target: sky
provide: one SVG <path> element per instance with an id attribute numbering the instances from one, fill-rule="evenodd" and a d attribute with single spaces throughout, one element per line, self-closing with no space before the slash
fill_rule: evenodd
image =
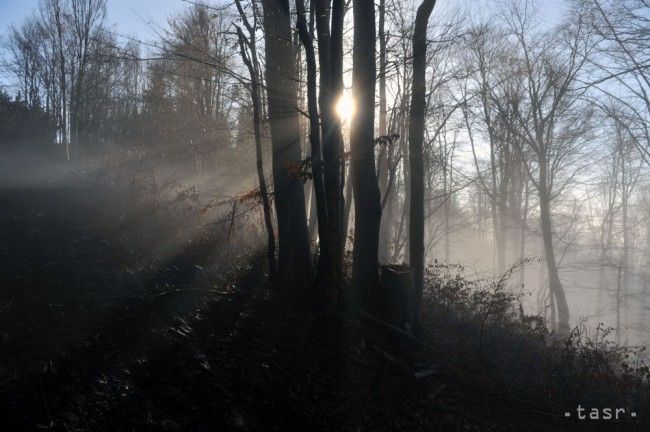
<path id="1" fill-rule="evenodd" d="M 181 0 L 107 0 L 107 22 L 114 32 L 144 40 L 154 39 L 154 32 L 149 22 L 165 25 L 168 17 L 186 8 L 189 4 Z M 3 49 L 6 43 L 5 35 L 10 25 L 18 25 L 38 8 L 39 0 L 0 0 L 0 64 L 4 63 L 2 56 Z M 0 87 L 11 91 L 13 80 L 7 76 L 6 70 L 0 66 Z"/>
<path id="2" fill-rule="evenodd" d="M 108 13 L 107 22 L 117 24 L 117 31 L 140 37 L 146 37 L 150 32 L 146 20 L 153 20 L 160 23 L 165 22 L 167 17 L 176 11 L 185 8 L 188 4 L 180 0 L 108 0 Z M 18 24 L 38 6 L 39 0 L 0 0 L 0 32 L 4 32 L 12 24 Z"/>
<path id="3" fill-rule="evenodd" d="M 120 34 L 131 36 L 141 40 L 154 39 L 154 33 L 150 21 L 164 26 L 168 17 L 188 7 L 189 3 L 183 0 L 107 0 L 108 9 L 107 23 L 112 26 L 112 30 Z M 18 25 L 37 8 L 39 0 L 0 0 L 0 54 L 5 42 L 4 37 L 10 25 Z M 439 0 L 436 8 L 453 7 L 461 5 L 464 7 L 489 12 L 499 0 Z M 539 3 L 544 6 L 542 11 L 548 23 L 560 19 L 567 0 L 546 0 Z M 10 84 L 5 71 L 0 70 L 0 86 L 7 88 Z M 221 1 L 215 0 L 208 2 L 214 4 L 221 3 Z M 420 0 L 410 0 L 415 4 Z"/>
<path id="4" fill-rule="evenodd" d="M 146 23 L 147 20 L 153 20 L 160 23 L 164 23 L 169 15 L 188 6 L 183 0 L 108 0 L 108 22 L 116 23 L 118 32 L 145 38 L 151 31 Z M 0 32 L 4 33 L 9 25 L 19 23 L 37 7 L 39 0 L 0 0 Z M 560 17 L 565 0 L 552 0 L 544 2 L 544 11 L 547 16 L 554 18 Z M 438 2 L 451 4 L 458 3 L 477 4 L 484 8 L 490 9 L 490 4 L 499 0 L 448 0 L 443 0 Z"/>

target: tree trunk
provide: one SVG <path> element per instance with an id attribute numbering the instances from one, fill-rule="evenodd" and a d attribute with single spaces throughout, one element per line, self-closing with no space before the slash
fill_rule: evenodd
<path id="1" fill-rule="evenodd" d="M 548 274 L 550 294 L 554 298 L 557 309 L 558 326 L 561 333 L 568 333 L 569 329 L 569 310 L 564 291 L 559 275 L 554 250 L 552 225 L 550 209 L 550 199 L 547 191 L 545 165 L 540 165 L 539 192 L 540 219 Z"/>
<path id="2" fill-rule="evenodd" d="M 72 160 L 68 130 L 67 107 L 68 103 L 67 96 L 68 91 L 67 86 L 67 74 L 66 59 L 64 49 L 64 34 L 62 10 L 60 2 L 57 0 L 52 2 L 52 11 L 54 15 L 54 24 L 56 27 L 56 40 L 58 55 L 59 77 L 61 89 L 61 126 L 62 140 L 65 146 L 67 162 Z"/>
<path id="3" fill-rule="evenodd" d="M 311 145 L 312 169 L 318 219 L 318 228 L 320 249 L 316 281 L 319 286 L 318 305 L 329 305 L 328 310 L 332 310 L 336 305 L 336 289 L 333 297 L 330 292 L 335 287 L 332 272 L 332 264 L 333 252 L 331 246 L 330 216 L 327 205 L 321 157 L 321 135 L 320 131 L 316 81 L 317 69 L 313 40 L 308 30 L 305 14 L 305 8 L 303 0 L 296 0 L 298 34 L 305 49 L 307 68 L 307 91 L 310 131 L 309 136 Z"/>
<path id="4" fill-rule="evenodd" d="M 628 296 L 629 262 L 630 241 L 629 234 L 629 208 L 628 204 L 630 195 L 630 178 L 628 178 L 627 161 L 629 157 L 625 150 L 625 145 L 621 137 L 619 140 L 619 149 L 620 151 L 622 191 L 621 198 L 622 223 L 623 247 L 620 267 L 621 267 L 619 286 L 623 312 L 625 315 L 625 320 L 626 334 L 629 328 L 629 322 L 630 316 Z M 629 173 L 630 177 L 634 174 Z M 616 314 L 620 314 L 619 310 Z"/>
<path id="5" fill-rule="evenodd" d="M 644 270 L 642 274 L 641 282 L 642 286 L 641 291 L 641 311 L 640 322 L 645 326 L 645 319 L 648 308 L 648 296 L 650 296 L 650 274 L 648 274 L 650 267 L 650 218 L 646 218 L 645 237 L 645 248 L 643 261 L 644 263 Z M 644 212 L 648 213 L 647 206 Z"/>
<path id="6" fill-rule="evenodd" d="M 498 219 L 496 236 L 497 250 L 497 268 L 499 274 L 503 274 L 506 270 L 507 234 L 507 215 L 505 198 L 501 196 L 497 204 Z"/>
<path id="7" fill-rule="evenodd" d="M 315 193 L 313 185 L 312 185 L 310 193 L 309 206 L 309 218 L 308 222 L 309 236 L 310 243 L 315 243 L 317 239 L 318 227 L 318 222 Z"/>
<path id="8" fill-rule="evenodd" d="M 449 158 L 447 140 L 442 138 L 442 135 L 439 140 L 443 154 L 442 162 L 443 180 L 444 204 L 444 233 L 445 241 L 444 245 L 445 257 L 445 261 L 448 265 L 450 261 L 450 249 L 451 245 L 450 232 L 450 211 L 451 189 L 451 183 L 450 174 L 453 168 L 452 164 L 452 159 Z M 428 208 L 430 206 L 427 206 L 427 214 L 431 214 L 433 210 Z M 433 203 L 430 198 L 428 202 L 431 207 Z"/>
<path id="9" fill-rule="evenodd" d="M 408 233 L 409 233 L 409 219 L 408 215 L 410 208 L 411 198 L 410 177 L 411 177 L 409 144 L 408 140 L 403 140 L 403 172 L 404 200 L 397 238 L 400 241 L 395 245 L 396 255 L 400 255 L 403 247 L 404 252 L 402 262 L 410 262 L 410 241 Z"/>
<path id="10" fill-rule="evenodd" d="M 426 104 L 425 94 L 426 90 L 426 37 L 428 21 L 435 4 L 435 0 L 424 0 L 418 8 L 413 36 L 413 75 L 412 98 L 410 110 L 409 143 L 410 188 L 411 192 L 409 225 L 410 253 L 410 263 L 412 279 L 411 312 L 411 324 L 417 332 L 420 325 L 420 306 L 423 288 L 425 258 L 424 251 L 424 176 L 423 156 L 424 126 Z"/>
<path id="11" fill-rule="evenodd" d="M 256 166 L 263 208 L 264 220 L 267 236 L 267 254 L 271 283 L 277 289 L 277 268 L 275 254 L 276 249 L 275 238 L 272 221 L 272 217 L 271 206 L 264 172 L 263 159 L 261 125 L 261 98 L 259 78 L 259 64 L 257 56 L 254 37 L 255 33 L 254 29 L 249 29 L 250 33 L 248 40 L 244 35 L 242 31 L 238 28 L 238 34 L 241 56 L 248 69 L 251 82 L 250 89 L 253 106 L 253 127 L 255 146 L 256 162 Z M 250 58 L 246 51 L 246 45 L 250 50 Z M 243 15 L 243 9 L 239 9 L 244 20 L 246 15 Z"/>
<path id="12" fill-rule="evenodd" d="M 375 46 L 376 36 L 374 3 L 366 0 L 354 0 L 353 88 L 358 110 L 351 126 L 351 157 L 352 175 L 355 210 L 355 223 L 352 286 L 356 299 L 368 313 L 374 314 L 377 308 L 378 272 L 378 248 L 381 213 L 380 195 L 375 167 L 374 146 L 374 118 L 376 69 L 375 60 Z"/>
<path id="13" fill-rule="evenodd" d="M 349 229 L 349 222 L 353 200 L 353 196 L 352 181 L 347 181 L 345 188 L 345 202 L 343 220 L 342 237 L 343 235 L 343 247 L 347 244 L 348 233 Z M 348 177 L 351 177 L 351 168 L 348 168 Z"/>
<path id="14" fill-rule="evenodd" d="M 320 97 L 321 123 L 323 142 L 323 151 L 325 186 L 328 219 L 326 225 L 328 235 L 326 244 L 321 241 L 321 248 L 326 248 L 328 260 L 322 269 L 328 274 L 326 283 L 328 303 L 331 309 L 336 307 L 339 286 L 342 282 L 342 262 L 344 242 L 343 227 L 344 200 L 343 195 L 343 168 L 342 164 L 343 140 L 340 121 L 334 113 L 335 100 L 341 93 L 343 89 L 343 32 L 344 4 L 343 0 L 315 2 L 316 21 L 318 37 L 320 72 Z"/>
<path id="15" fill-rule="evenodd" d="M 385 0 L 380 0 L 378 8 L 379 12 L 378 30 L 379 50 L 379 136 L 388 136 L 387 117 L 387 107 L 386 84 L 387 61 L 386 54 L 387 38 L 385 30 Z M 388 189 L 390 165 L 391 161 L 390 155 L 393 143 L 387 143 L 381 146 L 378 157 L 378 174 L 380 190 L 384 195 L 384 200 L 389 200 L 390 191 Z M 391 258 L 390 236 L 391 220 L 388 216 L 393 212 L 385 211 L 383 215 L 380 227 L 379 254 L 379 262 L 383 264 L 388 264 Z"/>
<path id="16" fill-rule="evenodd" d="M 304 288 L 310 284 L 313 273 L 311 262 L 302 179 L 295 172 L 301 161 L 300 136 L 300 128 L 297 107 L 297 86 L 295 62 L 288 60 L 295 58 L 294 45 L 291 38 L 290 10 L 288 0 L 263 0 L 264 13 L 267 93 L 272 146 L 272 158 L 276 210 L 278 225 L 279 255 L 278 267 L 283 292 Z"/>
<path id="17" fill-rule="evenodd" d="M 519 245 L 519 256 L 522 261 L 525 258 L 526 252 L 526 244 L 527 222 L 529 207 L 529 187 L 528 180 L 524 179 L 525 183 L 524 198 L 524 202 L 520 220 Z M 520 270 L 519 275 L 520 286 L 523 288 L 525 284 L 526 265 L 523 265 Z"/>

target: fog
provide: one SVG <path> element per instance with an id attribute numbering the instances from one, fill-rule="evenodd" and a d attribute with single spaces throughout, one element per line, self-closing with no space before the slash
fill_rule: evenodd
<path id="1" fill-rule="evenodd" d="M 427 347 L 427 337 L 447 331 L 441 316 L 468 320 L 466 334 L 484 350 L 484 326 L 492 324 L 494 351 L 509 352 L 499 335 L 521 325 L 525 349 L 536 353 L 538 330 L 549 358 L 560 358 L 563 341 L 604 337 L 604 348 L 650 346 L 650 94 L 648 10 L 643 0 L 568 0 L 557 3 L 562 13 L 536 1 L 421 2 L 433 11 L 429 22 L 417 10 L 420 2 L 379 1 L 376 7 L 353 3 L 289 2 L 274 13 L 269 1 L 179 2 L 138 37 L 125 34 L 109 14 L 110 0 L 43 0 L 3 32 L 0 92 L 0 199 L 4 233 L 12 237 L 4 251 L 6 284 L 0 283 L 0 310 L 13 322 L 23 314 L 60 307 L 63 312 L 42 325 L 27 326 L 29 347 L 11 357 L 18 372 L 23 354 L 45 364 L 63 351 L 75 348 L 77 333 L 92 335 L 99 320 L 110 319 L 133 301 L 153 302 L 183 290 L 199 293 L 189 301 L 169 301 L 167 311 L 189 341 L 192 325 L 223 306 L 222 323 L 240 323 L 255 310 L 262 324 L 306 312 L 344 320 L 339 332 L 367 319 L 410 343 Z M 387 275 L 396 268 L 410 272 L 397 288 L 390 286 Z M 249 300 L 277 301 L 295 305 L 249 306 Z M 46 354 L 33 354 L 39 337 L 45 338 Z M 352 353 L 366 350 L 366 336 L 360 337 Z M 201 352 L 201 367 L 216 376 Z M 499 300 L 508 305 L 494 312 Z"/>
<path id="2" fill-rule="evenodd" d="M 75 61 L 86 73 L 80 76 L 71 70 L 67 84 L 78 85 L 72 105 L 65 106 L 57 92 L 56 58 L 48 58 L 48 44 L 59 43 L 46 32 L 52 7 L 45 1 L 35 16 L 9 29 L 5 55 L 11 91 L 2 96 L 5 112 L 19 115 L 5 124 L 1 163 L 3 188 L 38 188 L 132 176 L 132 187 L 157 188 L 170 200 L 179 188 L 193 188 L 207 202 L 225 201 L 257 189 L 252 117 L 240 55 L 224 31 L 236 17 L 226 9 L 218 20 L 208 20 L 209 7 L 188 5 L 185 12 L 170 16 L 169 24 L 152 27 L 159 40 L 137 42 L 108 30 L 111 24 L 102 1 L 86 12 L 92 20 L 84 30 L 94 38 Z M 583 48 L 613 71 L 626 67 L 602 49 L 611 40 L 596 41 L 589 28 L 574 28 L 560 19 L 557 25 L 537 9 L 521 9 L 503 4 L 492 25 L 487 11 L 445 6 L 431 32 L 429 86 L 432 90 L 427 122 L 426 237 L 427 263 L 461 264 L 468 278 L 497 279 L 511 266 L 518 267 L 508 282 L 513 291 L 521 293 L 526 312 L 555 320 L 544 261 L 546 257 L 539 219 L 539 193 L 533 185 L 540 161 L 516 162 L 534 149 L 515 142 L 522 139 L 493 120 L 489 98 L 509 97 L 508 89 L 498 81 L 505 68 L 490 61 L 505 55 L 504 44 L 516 50 L 517 29 L 523 29 L 521 43 L 525 48 L 541 24 L 540 35 L 551 40 L 564 31 L 583 38 L 547 53 L 538 45 L 529 46 L 540 59 L 552 52 L 572 58 Z M 614 327 L 617 340 L 634 344 L 646 342 L 648 233 L 646 185 L 647 179 L 646 150 L 638 150 L 646 114 L 635 109 L 635 102 L 616 102 L 626 91 L 634 97 L 637 75 L 611 80 L 603 69 L 580 64 L 556 73 L 574 73 L 567 98 L 573 98 L 556 121 L 559 132 L 548 162 L 553 164 L 553 231 L 558 271 L 571 308 L 572 324 L 585 320 L 591 327 L 601 322 Z M 386 87 L 376 136 L 394 134 L 400 138 L 376 149 L 382 193 L 390 195 L 384 210 L 381 261 L 385 264 L 407 260 L 404 209 L 408 203 L 404 86 L 408 86 L 408 69 L 397 61 L 405 47 L 397 38 L 387 39 Z M 268 130 L 263 130 L 264 142 L 260 156 L 269 175 L 271 155 Z M 309 156 L 307 115 L 301 117 L 303 159 Z M 387 24 L 393 33 L 413 31 L 390 13 Z M 315 212 L 310 181 L 304 187 L 309 212 Z M 528 73 L 542 85 L 556 85 L 533 69 Z M 482 89 L 495 79 L 491 93 L 471 94 L 472 85 Z M 582 11 L 570 1 L 562 7 L 570 14 Z M 582 90 L 588 77 L 596 80 L 595 90 Z M 62 42 L 74 45 L 75 34 Z M 317 241 L 316 228 L 311 227 L 312 241 Z M 467 74 L 477 60 L 479 70 Z M 575 130 L 576 121 L 589 128 Z M 590 25 L 601 25 L 596 15 Z M 306 111 L 306 93 L 300 103 Z M 42 32 L 35 26 L 43 19 Z"/>

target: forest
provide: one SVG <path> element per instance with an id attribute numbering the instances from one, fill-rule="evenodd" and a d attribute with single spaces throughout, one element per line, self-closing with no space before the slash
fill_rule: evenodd
<path id="1" fill-rule="evenodd" d="M 650 113 L 650 3 L 645 0 L 188 0 L 130 2 L 141 31 L 124 31 L 125 15 L 113 14 L 118 0 L 29 0 L 29 14 L 13 13 L 12 0 L 0 0 L 0 15 L 8 13 L 10 24 L 0 30 L 0 429 L 10 431 L 266 431 L 527 431 L 650 430 Z M 144 6 L 161 9 L 162 19 L 137 14 Z"/>

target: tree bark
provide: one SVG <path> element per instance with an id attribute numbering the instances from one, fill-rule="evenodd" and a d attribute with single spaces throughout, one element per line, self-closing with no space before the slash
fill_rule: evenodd
<path id="1" fill-rule="evenodd" d="M 379 136 L 388 136 L 387 117 L 386 74 L 387 70 L 387 38 L 385 28 L 385 0 L 380 0 L 379 5 L 378 37 L 379 43 Z M 391 156 L 393 145 L 392 143 L 387 143 L 379 150 L 378 174 L 380 190 L 384 195 L 384 201 L 389 199 L 390 190 L 388 190 L 390 171 Z M 392 214 L 391 210 L 383 213 L 380 229 L 379 252 L 379 261 L 383 264 L 388 264 L 391 259 L 390 237 L 391 219 L 387 216 Z"/>
<path id="2" fill-rule="evenodd" d="M 558 326 L 561 333 L 568 333 L 569 329 L 569 310 L 564 291 L 559 275 L 557 264 L 554 251 L 552 225 L 550 206 L 550 198 L 547 190 L 546 166 L 542 163 L 539 168 L 540 172 L 539 185 L 539 199 L 540 217 L 542 232 L 549 282 L 550 296 L 555 300 L 555 304 L 557 311 Z"/>
<path id="3" fill-rule="evenodd" d="M 332 228 L 335 232 L 332 239 L 338 241 L 336 252 L 333 262 L 337 266 L 336 275 L 339 284 L 342 280 L 342 262 L 345 243 L 345 235 L 343 231 L 343 223 L 345 200 L 343 193 L 345 182 L 344 141 L 342 131 L 341 119 L 334 115 L 333 118 L 331 135 L 327 135 L 329 146 L 331 141 L 331 154 L 327 151 L 326 178 L 328 201 L 334 213 L 332 220 Z M 343 71 L 343 29 L 346 9 L 345 0 L 333 0 L 332 7 L 331 34 L 331 75 L 330 80 L 332 97 L 340 96 L 344 90 Z"/>
<path id="4" fill-rule="evenodd" d="M 317 300 L 319 305 L 329 304 L 331 302 L 328 288 L 334 283 L 331 272 L 333 251 L 331 250 L 330 225 L 330 216 L 327 205 L 323 173 L 323 165 L 321 155 L 321 135 L 319 119 L 317 92 L 317 69 L 315 52 L 311 35 L 308 29 L 305 13 L 305 8 L 303 0 L 296 0 L 297 21 L 298 33 L 306 54 L 307 74 L 307 90 L 311 151 L 313 182 L 316 200 L 316 206 L 318 217 L 318 228 L 320 247 L 316 281 L 319 286 L 318 297 L 324 297 Z"/>
<path id="5" fill-rule="evenodd" d="M 345 186 L 345 196 L 342 234 L 343 238 L 343 248 L 347 243 L 348 234 L 349 228 L 349 222 L 353 200 L 353 196 L 352 181 L 348 181 Z M 351 177 L 351 168 L 346 169 L 348 173 L 348 177 Z"/>
<path id="6" fill-rule="evenodd" d="M 378 274 L 378 248 L 381 213 L 380 194 L 375 167 L 374 146 L 374 130 L 375 82 L 376 78 L 375 49 L 376 36 L 374 3 L 366 0 L 354 0 L 353 87 L 354 95 L 358 108 L 357 113 L 351 124 L 351 159 L 355 214 L 352 288 L 357 302 L 369 313 L 374 314 L 377 308 Z"/>
<path id="7" fill-rule="evenodd" d="M 410 306 L 411 310 L 411 323 L 416 332 L 420 325 L 420 306 L 423 288 L 425 259 L 424 252 L 424 174 L 423 157 L 424 125 L 426 105 L 425 93 L 426 89 L 426 37 L 428 21 L 435 4 L 435 0 L 424 0 L 418 8 L 413 37 L 413 74 L 412 97 L 410 112 L 409 135 L 410 196 L 409 234 L 410 264 L 413 283 Z"/>
<path id="8" fill-rule="evenodd" d="M 523 208 L 521 214 L 520 220 L 519 243 L 519 256 L 522 261 L 525 257 L 526 251 L 526 247 L 527 221 L 529 209 L 529 185 L 527 179 L 523 179 L 525 182 L 524 197 L 524 201 Z M 525 283 L 526 266 L 523 265 L 520 270 L 519 281 L 520 279 L 520 285 L 523 289 Z"/>
<path id="9" fill-rule="evenodd" d="M 311 262 L 302 179 L 295 172 L 301 161 L 299 114 L 297 110 L 297 86 L 295 62 L 290 60 L 295 58 L 295 49 L 291 36 L 290 10 L 288 0 L 263 0 L 264 13 L 267 93 L 272 146 L 272 159 L 279 246 L 279 256 L 278 267 L 283 293 L 303 289 L 310 284 L 313 273 Z"/>
<path id="10" fill-rule="evenodd" d="M 316 21 L 318 36 L 320 71 L 320 103 L 325 185 L 328 213 L 327 227 L 328 233 L 327 244 L 321 243 L 321 247 L 326 248 L 328 260 L 324 269 L 327 274 L 327 298 L 331 309 L 336 307 L 339 286 L 342 282 L 342 260 L 345 241 L 343 231 L 344 204 L 343 189 L 344 180 L 342 160 L 343 150 L 343 140 L 340 121 L 334 112 L 335 100 L 343 92 L 343 22 L 345 9 L 344 0 L 322 1 L 315 2 Z"/>
<path id="11" fill-rule="evenodd" d="M 250 80 L 250 90 L 253 107 L 253 126 L 256 160 L 256 167 L 263 209 L 264 221 L 267 234 L 267 256 L 271 283 L 277 289 L 277 280 L 276 245 L 272 219 L 272 211 L 264 171 L 261 126 L 262 122 L 261 109 L 262 103 L 260 85 L 260 67 L 256 49 L 255 36 L 255 21 L 252 26 L 247 19 L 239 0 L 235 1 L 241 17 L 245 24 L 249 33 L 248 39 L 238 26 L 237 31 L 241 56 L 249 72 Z"/>

